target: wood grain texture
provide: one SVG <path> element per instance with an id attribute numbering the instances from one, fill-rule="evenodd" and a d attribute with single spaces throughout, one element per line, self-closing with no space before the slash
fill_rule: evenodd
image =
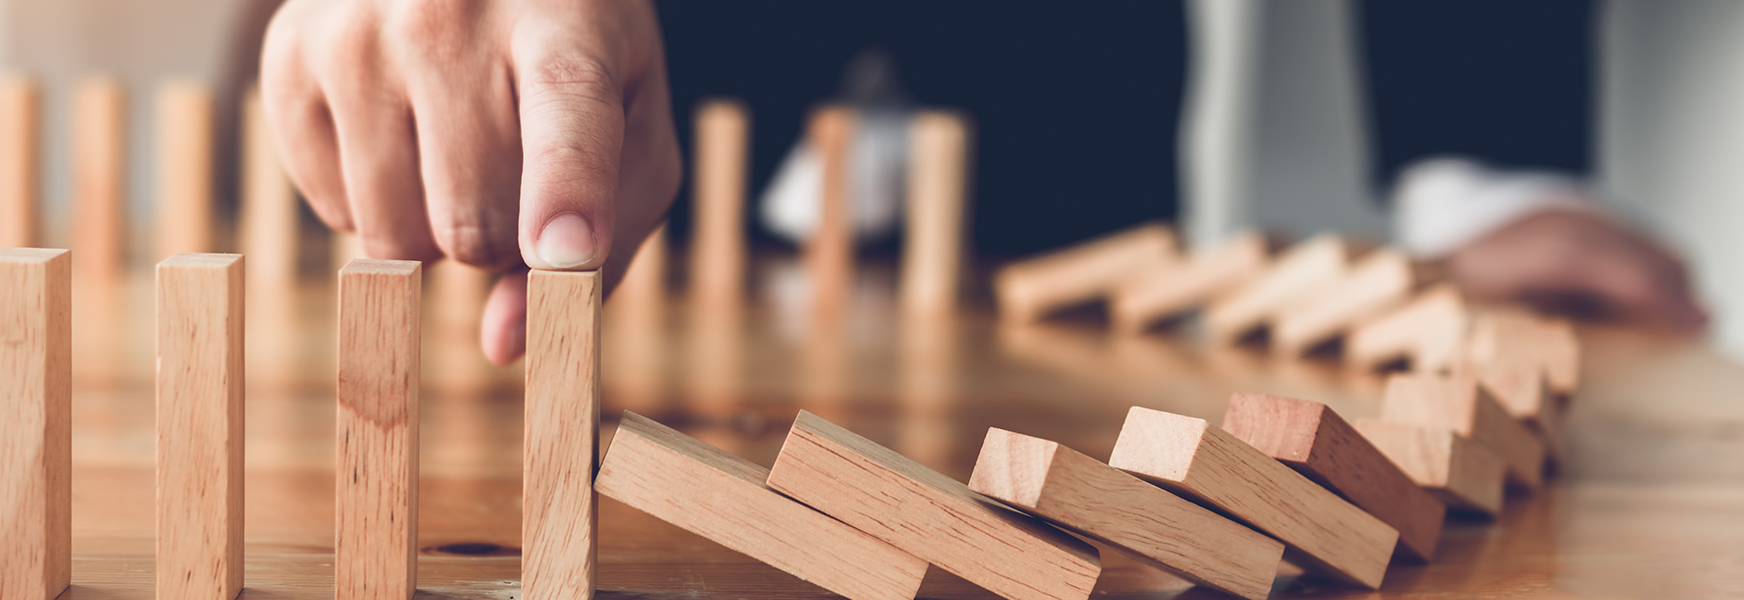
<path id="1" fill-rule="evenodd" d="M 927 569 L 927 562 L 769 489 L 766 483 L 769 470 L 723 451 L 635 413 L 626 410 L 601 465 L 595 488 L 599 493 L 730 548 L 832 592 L 854 600 L 908 600 L 916 596 Z"/>
<path id="2" fill-rule="evenodd" d="M 1397 555 L 1423 563 L 1433 558 L 1446 510 L 1444 504 L 1423 490 L 1415 482 L 1331 408 L 1322 403 L 1263 394 L 1237 393 L 1232 397 L 1221 428 L 1265 454 L 1276 459 L 1395 528 L 1399 533 Z"/>
<path id="3" fill-rule="evenodd" d="M 746 220 L 751 118 L 749 107 L 736 99 L 714 98 L 700 103 L 694 113 L 694 182 L 692 186 L 694 219 L 689 261 L 690 297 L 699 310 L 732 309 L 743 301 L 746 286 L 748 245 L 746 237 Z"/>
<path id="4" fill-rule="evenodd" d="M 100 77 L 81 80 L 75 92 L 72 126 L 73 130 L 73 249 L 75 253 L 75 271 L 82 279 L 87 277 L 100 281 L 113 281 L 126 270 L 127 250 L 127 93 L 122 83 L 114 78 Z"/>
<path id="5" fill-rule="evenodd" d="M 1389 422 L 1372 418 L 1362 418 L 1354 423 L 1358 431 L 1419 485 L 1440 499 L 1452 509 L 1492 517 L 1498 515 L 1503 505 L 1506 465 L 1502 458 L 1483 445 L 1455 433 L 1450 429 Z"/>
<path id="6" fill-rule="evenodd" d="M 851 165 L 858 115 L 853 109 L 843 106 L 826 106 L 816 110 L 809 116 L 805 140 L 819 156 L 823 170 L 819 193 L 818 227 L 803 244 L 802 253 L 810 282 L 814 317 L 829 320 L 839 317 L 846 308 L 850 298 L 854 279 L 856 240 L 853 218 L 852 174 Z"/>
<path id="7" fill-rule="evenodd" d="M 1354 252 L 1350 244 L 1341 237 L 1325 234 L 1299 243 L 1287 249 L 1263 272 L 1216 301 L 1204 313 L 1204 325 L 1207 336 L 1213 343 L 1223 345 L 1232 344 L 1265 325 L 1292 303 L 1301 303 L 1312 298 L 1331 282 L 1343 277 Z"/>
<path id="8" fill-rule="evenodd" d="M 1149 223 L 1129 228 L 1059 250 L 1023 259 L 999 268 L 993 282 L 1000 318 L 1007 323 L 1034 322 L 1057 310 L 1106 297 L 1122 282 L 1145 271 L 1171 270 L 1178 261 L 1176 237 L 1168 226 L 1158 223 Z"/>
<path id="9" fill-rule="evenodd" d="M 419 384 L 421 372 L 421 264 L 415 261 L 356 259 L 339 272 L 337 465 L 336 472 L 335 577 L 338 598 L 410 599 L 417 584 L 419 456 Z"/>
<path id="10" fill-rule="evenodd" d="M 1380 586 L 1398 539 L 1398 531 L 1228 433 L 1210 426 L 1205 420 L 1133 406 L 1129 411 L 1108 464 L 1234 517 L 1282 541 L 1286 547 L 1285 557 L 1294 563 L 1332 578 L 1372 589 Z"/>
<path id="11" fill-rule="evenodd" d="M 40 191 L 41 163 L 41 94 L 35 81 L 22 76 L 0 76 L 0 247 L 36 247 L 42 244 L 42 215 Z"/>
<path id="12" fill-rule="evenodd" d="M 180 253 L 212 252 L 214 248 L 213 155 L 215 107 L 214 92 L 206 84 L 189 81 L 169 81 L 159 85 L 156 100 L 156 183 L 157 221 L 153 231 L 157 231 L 156 250 L 160 257 Z"/>
<path id="13" fill-rule="evenodd" d="M 904 315 L 935 316 L 952 313 L 957 307 L 965 263 L 967 198 L 969 183 L 970 128 L 967 116 L 956 112 L 940 110 L 922 110 L 912 117 L 909 129 L 910 142 L 906 223 L 897 301 Z"/>
<path id="14" fill-rule="evenodd" d="M 1328 289 L 1300 303 L 1287 304 L 1281 311 L 1272 331 L 1271 343 L 1274 350 L 1289 356 L 1299 356 L 1324 343 L 1340 337 L 1363 321 L 1390 310 L 1408 299 L 1410 294 L 1419 284 L 1420 278 L 1410 260 L 1400 252 L 1389 249 L 1381 249 L 1369 253 L 1354 264 Z"/>
<path id="15" fill-rule="evenodd" d="M 297 196 L 283 165 L 258 90 L 251 88 L 244 97 L 242 108 L 242 165 L 241 238 L 238 245 L 248 257 L 248 286 L 252 296 L 259 300 L 263 294 L 282 295 L 297 283 L 299 248 Z"/>
<path id="16" fill-rule="evenodd" d="M 1449 284 L 1441 284 L 1430 288 L 1388 313 L 1358 325 L 1348 335 L 1344 348 L 1344 360 L 1356 369 L 1373 370 L 1403 359 L 1407 359 L 1412 371 L 1439 372 L 1452 368 L 1462 358 L 1463 346 L 1470 323 L 1470 311 L 1456 288 Z"/>
<path id="17" fill-rule="evenodd" d="M 1207 303 L 1233 290 L 1262 272 L 1269 258 L 1269 245 L 1264 235 L 1257 232 L 1243 232 L 1206 252 L 1196 253 L 1177 268 L 1145 271 L 1131 276 L 1117 286 L 1110 300 L 1111 320 L 1116 331 L 1129 334 L 1141 333 L 1157 323 Z"/>
<path id="18" fill-rule="evenodd" d="M 1088 598 L 1102 568 L 1097 551 L 1086 543 L 1029 517 L 1010 511 L 956 481 L 802 409 L 788 435 L 768 479 L 769 487 L 1001 596 L 1015 600 Z"/>
<path id="19" fill-rule="evenodd" d="M 67 250 L 0 248 L 0 600 L 49 600 L 59 596 L 71 581 L 72 442 L 71 415 L 71 257 Z"/>
<path id="20" fill-rule="evenodd" d="M 1219 591 L 1256 600 L 1268 597 L 1284 549 L 1282 543 L 1071 449 L 1051 441 L 993 428 L 985 437 L 969 486 L 975 491 L 1070 530 L 1121 549 L 1144 562 Z"/>
<path id="21" fill-rule="evenodd" d="M 157 316 L 158 320 L 156 475 L 157 545 L 157 597 L 220 600 L 233 599 L 243 587 L 245 314 L 243 257 L 235 254 L 177 254 L 158 264 Z"/>
<path id="22" fill-rule="evenodd" d="M 600 413 L 600 320 L 604 281 L 598 271 L 568 272 L 535 270 L 529 274 L 528 328 L 523 454 L 522 575 L 523 597 L 529 600 L 565 598 L 592 598 L 596 585 L 595 570 L 598 542 L 598 510 L 594 487 Z"/>
<path id="23" fill-rule="evenodd" d="M 1396 374 L 1388 378 L 1381 413 L 1382 420 L 1448 429 L 1486 446 L 1497 453 L 1508 464 L 1509 482 L 1528 488 L 1542 486 L 1546 457 L 1542 442 L 1525 426 L 1509 414 L 1474 377 L 1466 374 L 1420 374 Z"/>

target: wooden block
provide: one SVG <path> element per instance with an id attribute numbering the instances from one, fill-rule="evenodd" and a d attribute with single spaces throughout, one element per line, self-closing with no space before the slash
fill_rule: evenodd
<path id="1" fill-rule="evenodd" d="M 1373 370 L 1402 359 L 1409 360 L 1411 370 L 1425 372 L 1442 372 L 1454 366 L 1461 358 L 1465 339 L 1470 323 L 1470 312 L 1456 288 L 1449 284 L 1441 284 L 1433 287 L 1383 316 L 1356 326 L 1348 336 L 1344 349 L 1344 357 L 1348 364 L 1358 369 Z"/>
<path id="2" fill-rule="evenodd" d="M 1380 586 L 1398 539 L 1397 530 L 1229 434 L 1199 419 L 1134 406 L 1129 412 L 1108 464 L 1232 516 L 1284 542 L 1286 560 L 1333 578 L 1372 589 Z"/>
<path id="3" fill-rule="evenodd" d="M 71 571 L 71 307 L 71 257 L 67 250 L 0 248 L 0 333 L 0 420 L 0 533 L 0 599 L 53 600 L 69 586 Z"/>
<path id="4" fill-rule="evenodd" d="M 528 275 L 528 332 L 524 432 L 522 597 L 531 600 L 562 598 L 592 598 L 595 589 L 598 519 L 593 477 L 597 460 L 600 393 L 600 319 L 604 283 L 598 272 L 568 272 L 535 270 Z"/>
<path id="5" fill-rule="evenodd" d="M 907 315 L 938 315 L 951 313 L 956 309 L 964 262 L 970 128 L 964 115 L 952 111 L 926 110 L 914 115 L 910 125 L 910 155 L 906 221 L 899 287 L 900 308 Z"/>
<path id="6" fill-rule="evenodd" d="M 35 82 L 22 76 L 0 76 L 0 247 L 36 247 L 42 244 L 42 226 L 40 188 L 41 115 L 40 92 Z"/>
<path id="7" fill-rule="evenodd" d="M 257 299 L 263 294 L 285 295 L 296 286 L 298 260 L 299 218 L 296 193 L 282 164 L 258 89 L 249 89 L 243 101 L 242 224 L 240 246 L 249 258 L 249 289 Z"/>
<path id="8" fill-rule="evenodd" d="M 333 271 L 339 271 L 356 259 L 369 258 L 364 248 L 361 236 L 354 232 L 331 230 L 330 234 L 329 253 L 329 261 Z"/>
<path id="9" fill-rule="evenodd" d="M 335 579 L 338 598 L 409 599 L 416 588 L 419 449 L 419 401 L 421 322 L 421 264 L 415 261 L 357 259 L 339 272 L 339 321 Z"/>
<path id="10" fill-rule="evenodd" d="M 1483 445 L 1455 433 L 1449 429 L 1390 422 L 1364 417 L 1355 421 L 1357 430 L 1419 485 L 1444 502 L 1452 509 L 1495 517 L 1503 507 L 1506 465 L 1501 457 Z"/>
<path id="11" fill-rule="evenodd" d="M 1120 549 L 1145 562 L 1199 584 L 1240 597 L 1262 600 L 1269 595 L 1283 551 L 1282 543 L 1060 444 L 995 428 L 987 433 L 970 482 L 971 489 L 1070 530 Z"/>
<path id="12" fill-rule="evenodd" d="M 98 281 L 109 281 L 119 278 L 126 269 L 127 227 L 126 185 L 127 163 L 127 96 L 122 84 L 114 78 L 94 78 L 81 81 L 76 89 L 72 125 L 74 153 L 72 164 L 74 199 L 73 224 L 73 249 L 75 253 L 75 272 Z"/>
<path id="13" fill-rule="evenodd" d="M 737 99 L 711 99 L 700 104 L 694 115 L 694 216 L 689 265 L 691 301 L 703 310 L 724 306 L 729 309 L 741 303 L 745 294 L 748 245 L 746 237 L 746 197 L 750 143 L 750 110 Z"/>
<path id="14" fill-rule="evenodd" d="M 1290 247 L 1263 272 L 1215 302 L 1206 310 L 1203 325 L 1212 342 L 1221 345 L 1233 344 L 1264 325 L 1279 312 L 1291 304 L 1304 302 L 1320 292 L 1324 286 L 1343 277 L 1354 250 L 1343 238 L 1329 234 L 1324 234 Z"/>
<path id="15" fill-rule="evenodd" d="M 156 416 L 156 575 L 157 597 L 226 600 L 236 597 L 243 585 L 244 471 L 244 263 L 241 254 L 178 254 L 158 264 Z"/>
<path id="16" fill-rule="evenodd" d="M 158 221 L 154 228 L 158 232 L 157 251 L 160 256 L 188 252 L 210 252 L 214 248 L 213 191 L 214 96 L 210 87 L 204 84 L 186 81 L 171 81 L 160 85 L 157 93 L 156 154 Z"/>
<path id="17" fill-rule="evenodd" d="M 1124 281 L 1146 271 L 1167 270 L 1178 261 L 1175 236 L 1167 226 L 1159 223 L 1148 223 L 1126 229 L 1089 241 L 1003 266 L 995 275 L 994 289 L 1001 319 L 1009 323 L 1033 322 L 1056 310 L 1106 297 Z"/>
<path id="18" fill-rule="evenodd" d="M 1449 429 L 1488 447 L 1502 457 L 1508 468 L 1509 481 L 1527 488 L 1536 488 L 1542 484 L 1545 461 L 1545 450 L 1540 440 L 1520 422 L 1514 419 L 1473 377 L 1463 374 L 1450 375 L 1430 374 L 1395 374 L 1388 379 L 1381 414 L 1382 420 Z"/>
<path id="19" fill-rule="evenodd" d="M 1425 491 L 1339 415 L 1322 403 L 1254 393 L 1236 393 L 1231 399 L 1221 428 L 1342 497 L 1399 531 L 1399 541 L 1395 553 L 1408 559 L 1425 562 L 1433 558 L 1446 510 L 1445 505 Z"/>
<path id="20" fill-rule="evenodd" d="M 1286 356 L 1299 356 L 1324 343 L 1339 337 L 1365 320 L 1385 312 L 1406 301 L 1422 279 L 1408 258 L 1394 250 L 1382 249 L 1370 253 L 1353 265 L 1331 287 L 1304 302 L 1286 305 L 1279 313 L 1272 332 L 1271 342 L 1274 350 Z"/>
<path id="21" fill-rule="evenodd" d="M 1116 287 L 1110 302 L 1111 315 L 1116 331 L 1132 334 L 1140 333 L 1159 322 L 1205 304 L 1250 280 L 1263 270 L 1269 258 L 1269 247 L 1266 238 L 1257 232 L 1246 232 L 1228 240 L 1209 252 L 1196 254 L 1178 268 L 1148 270 L 1132 275 Z"/>
<path id="22" fill-rule="evenodd" d="M 769 470 L 626 410 L 602 464 L 594 487 L 600 493 L 842 596 L 857 600 L 907 600 L 916 597 L 928 563 L 772 490 L 766 484 Z"/>
<path id="23" fill-rule="evenodd" d="M 833 319 L 846 308 L 854 278 L 856 240 L 853 219 L 854 199 L 851 194 L 852 177 L 851 162 L 858 117 L 854 110 L 840 106 L 827 106 L 814 111 L 810 117 L 806 133 L 807 141 L 818 153 L 823 167 L 818 227 L 804 244 L 802 251 L 812 290 L 812 307 L 815 317 Z"/>
<path id="24" fill-rule="evenodd" d="M 769 487 L 1001 596 L 1015 600 L 1038 598 L 1088 598 L 1100 572 L 1100 559 L 1095 548 L 1041 522 L 1006 509 L 960 483 L 802 409 L 767 480 Z"/>
<path id="25" fill-rule="evenodd" d="M 1452 370 L 1454 374 L 1473 377 L 1510 415 L 1542 433 L 1551 434 L 1560 431 L 1560 412 L 1543 366 L 1535 361 L 1508 362 L 1460 363 Z"/>
<path id="26" fill-rule="evenodd" d="M 1578 386 L 1580 349 L 1572 324 L 1565 320 L 1545 318 L 1522 312 L 1494 309 L 1481 312 L 1475 316 L 1466 349 L 1465 360 L 1475 364 L 1517 363 L 1538 365 L 1543 368 L 1552 393 L 1562 395 L 1572 394 Z"/>
<path id="27" fill-rule="evenodd" d="M 663 316 L 667 292 L 666 281 L 668 250 L 666 225 L 661 224 L 640 245 L 614 292 L 612 306 L 612 318 L 629 320 L 644 324 L 658 323 Z"/>

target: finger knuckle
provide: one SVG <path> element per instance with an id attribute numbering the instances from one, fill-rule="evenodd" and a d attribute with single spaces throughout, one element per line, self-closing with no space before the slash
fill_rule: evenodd
<path id="1" fill-rule="evenodd" d="M 462 44 L 462 40 L 472 31 L 479 4 L 477 0 L 423 0 L 418 2 L 404 3 L 403 8 L 390 18 L 382 30 L 389 40 L 414 58 L 425 60 L 439 60 L 454 53 Z"/>
<path id="2" fill-rule="evenodd" d="M 362 240 L 365 251 L 372 258 L 382 259 L 430 261 L 440 257 L 438 250 L 409 236 L 376 234 L 365 233 Z"/>
<path id="3" fill-rule="evenodd" d="M 501 267 L 515 254 L 510 251 L 515 248 L 512 241 L 505 243 L 493 228 L 486 224 L 470 220 L 458 220 L 433 227 L 437 244 L 445 255 L 462 263 L 485 268 Z"/>

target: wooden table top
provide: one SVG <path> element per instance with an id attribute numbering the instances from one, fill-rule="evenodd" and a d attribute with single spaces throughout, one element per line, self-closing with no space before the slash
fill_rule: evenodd
<path id="1" fill-rule="evenodd" d="M 1185 335 L 1112 336 L 1092 321 L 1014 329 L 998 328 L 984 307 L 947 322 L 907 323 L 894 316 L 889 270 L 865 269 L 850 315 L 822 322 L 792 303 L 791 264 L 759 271 L 764 290 L 742 313 L 694 312 L 678 300 L 649 314 L 608 305 L 604 355 L 605 448 L 620 410 L 635 410 L 754 461 L 770 465 L 798 409 L 810 410 L 963 481 L 967 479 L 986 428 L 996 426 L 1057 441 L 1105 460 L 1128 407 L 1138 405 L 1218 420 L 1232 391 L 1260 391 L 1324 401 L 1348 417 L 1372 416 L 1378 407 L 1379 380 L 1327 362 L 1279 361 L 1252 350 L 1206 351 Z M 1498 521 L 1452 520 L 1431 566 L 1393 566 L 1381 594 L 1338 588 L 1281 568 L 1273 597 L 1744 598 L 1744 388 L 1744 369 L 1693 342 L 1585 328 L 1584 384 L 1569 413 L 1566 463 L 1554 483 L 1533 496 L 1512 498 Z M 332 285 L 314 282 L 291 294 L 254 294 L 249 299 L 245 599 L 333 597 L 334 332 Z M 420 508 L 420 597 L 509 599 L 518 597 L 521 453 L 520 368 L 491 368 L 476 351 L 471 313 L 478 299 L 428 295 L 426 301 Z M 141 274 L 131 286 L 78 288 L 75 311 L 73 585 L 63 599 L 151 598 L 153 587 L 153 402 L 150 280 Z M 602 497 L 599 595 L 606 598 L 808 598 L 828 596 L 822 590 Z M 1218 597 L 1105 548 L 1098 598 Z M 984 598 L 992 595 L 934 568 L 921 591 L 925 598 Z"/>

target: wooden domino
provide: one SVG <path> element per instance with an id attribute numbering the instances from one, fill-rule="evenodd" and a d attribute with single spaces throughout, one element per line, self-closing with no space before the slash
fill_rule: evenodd
<path id="1" fill-rule="evenodd" d="M 596 464 L 600 402 L 600 319 L 603 285 L 599 272 L 569 272 L 534 270 L 528 276 L 527 362 L 525 392 L 522 537 L 522 597 L 529 600 L 547 600 L 557 598 L 592 598 L 595 589 L 598 519 L 593 470 Z"/>
<path id="2" fill-rule="evenodd" d="M 1221 428 L 1337 494 L 1395 528 L 1400 533 L 1396 554 L 1417 561 L 1429 561 L 1434 553 L 1447 507 L 1420 487 L 1343 418 L 1322 403 L 1254 393 L 1236 393 L 1231 399 Z"/>
<path id="3" fill-rule="evenodd" d="M 1149 223 L 1129 228 L 1100 238 L 1003 266 L 996 274 L 993 282 L 1000 318 L 1007 323 L 1024 323 L 1036 321 L 1053 311 L 1105 297 L 1124 281 L 1142 272 L 1169 269 L 1180 260 L 1177 254 L 1175 237 L 1171 229 L 1161 223 Z"/>
<path id="4" fill-rule="evenodd" d="M 612 318 L 633 321 L 643 324 L 656 323 L 662 318 L 667 294 L 666 285 L 669 252 L 665 225 L 661 224 L 641 244 L 614 292 Z"/>
<path id="5" fill-rule="evenodd" d="M 1370 253 L 1351 266 L 1331 287 L 1299 304 L 1291 304 L 1281 308 L 1273 328 L 1271 340 L 1273 349 L 1285 355 L 1298 356 L 1328 341 L 1338 338 L 1364 320 L 1390 309 L 1405 301 L 1424 277 L 1404 254 L 1388 249 L 1380 249 Z"/>
<path id="6" fill-rule="evenodd" d="M 1246 232 L 1233 237 L 1210 251 L 1194 255 L 1177 268 L 1148 270 L 1134 274 L 1116 287 L 1109 304 L 1112 322 L 1117 331 L 1130 334 L 1142 332 L 1157 323 L 1209 302 L 1248 281 L 1263 270 L 1269 258 L 1269 244 L 1264 235 L 1255 232 Z"/>
<path id="7" fill-rule="evenodd" d="M 244 261 L 239 254 L 177 254 L 157 266 L 156 491 L 156 597 L 225 600 L 236 597 L 243 585 L 244 472 Z"/>
<path id="8" fill-rule="evenodd" d="M 183 81 L 171 81 L 160 85 L 157 94 L 156 137 L 157 141 L 156 198 L 159 207 L 156 246 L 159 256 L 188 252 L 210 252 L 214 249 L 213 157 L 215 101 L 213 91 L 205 84 Z"/>
<path id="9" fill-rule="evenodd" d="M 1224 431 L 1212 427 L 1204 420 L 1133 406 L 1124 423 L 1109 464 L 1238 519 L 1284 542 L 1287 560 L 1331 578 L 1373 589 L 1380 586 L 1400 534 L 1392 527 Z"/>
<path id="10" fill-rule="evenodd" d="M 1043 519 L 1126 552 L 1144 562 L 1219 591 L 1254 600 L 1267 598 L 1284 549 L 1282 543 L 1060 444 L 995 428 L 988 431 L 969 484 L 971 489 Z"/>
<path id="11" fill-rule="evenodd" d="M 694 219 L 689 265 L 691 300 L 704 310 L 725 304 L 729 309 L 743 300 L 745 287 L 748 249 L 745 231 L 746 196 L 749 160 L 750 132 L 750 111 L 742 102 L 728 99 L 712 99 L 699 105 L 694 116 Z"/>
<path id="12" fill-rule="evenodd" d="M 823 170 L 819 198 L 818 223 L 810 238 L 804 243 L 802 250 L 812 289 L 812 307 L 815 317 L 826 318 L 837 316 L 847 305 L 854 279 L 856 237 L 854 228 L 851 166 L 852 150 L 857 128 L 857 115 L 854 110 L 839 106 L 827 106 L 812 112 L 806 133 L 807 142 L 819 155 Z"/>
<path id="13" fill-rule="evenodd" d="M 899 286 L 899 305 L 904 314 L 915 316 L 934 316 L 949 313 L 956 309 L 964 262 L 966 203 L 968 184 L 969 125 L 965 116 L 950 111 L 926 110 L 914 115 L 910 125 L 910 152 L 906 223 Z"/>
<path id="14" fill-rule="evenodd" d="M 1504 499 L 1504 484 L 1507 466 L 1501 457 L 1485 446 L 1455 433 L 1450 429 L 1384 421 L 1372 418 L 1357 419 L 1354 426 L 1365 438 L 1390 459 L 1417 484 L 1444 502 L 1451 509 L 1492 517 L 1499 515 Z"/>
<path id="15" fill-rule="evenodd" d="M 123 84 L 112 78 L 95 78 L 81 81 L 76 89 L 72 123 L 74 154 L 72 163 L 74 200 L 73 239 L 75 271 L 80 277 L 103 281 L 116 280 L 126 269 L 127 227 L 126 185 L 127 163 L 127 97 Z"/>
<path id="16" fill-rule="evenodd" d="M 958 482 L 802 409 L 794 424 L 767 479 L 769 487 L 1001 596 L 1014 600 L 1088 598 L 1101 571 L 1099 556 L 1094 547 L 1041 522 L 1002 507 Z"/>
<path id="17" fill-rule="evenodd" d="M 927 562 L 771 490 L 767 485 L 769 470 L 626 410 L 606 453 L 594 486 L 599 493 L 735 550 L 839 595 L 856 600 L 908 600 L 916 596 L 927 569 Z"/>
<path id="18" fill-rule="evenodd" d="M 1325 234 L 1302 242 L 1285 250 L 1269 267 L 1208 307 L 1204 314 L 1203 326 L 1212 343 L 1223 345 L 1234 344 L 1265 325 L 1279 312 L 1289 305 L 1311 299 L 1332 282 L 1343 277 L 1354 251 L 1350 243 L 1335 235 Z"/>
<path id="19" fill-rule="evenodd" d="M 1547 373 L 1542 364 L 1533 361 L 1460 363 L 1453 369 L 1453 373 L 1473 377 L 1510 415 L 1524 423 L 1548 441 L 1557 437 L 1560 432 L 1560 407 L 1550 386 Z M 1553 451 L 1554 447 L 1547 443 L 1546 451 Z"/>
<path id="20" fill-rule="evenodd" d="M 36 247 L 42 245 L 42 225 L 40 187 L 41 109 L 40 92 L 35 82 L 22 76 L 0 76 L 0 247 Z"/>
<path id="21" fill-rule="evenodd" d="M 1501 456 L 1507 465 L 1509 481 L 1527 488 L 1536 488 L 1542 484 L 1546 457 L 1542 442 L 1519 421 L 1512 417 L 1474 377 L 1463 375 L 1417 374 L 1395 374 L 1388 379 L 1381 414 L 1382 420 L 1448 429 L 1486 446 Z"/>
<path id="22" fill-rule="evenodd" d="M 0 356 L 0 533 L 0 599 L 53 600 L 71 583 L 71 259 L 67 250 L 0 248 Z"/>
<path id="23" fill-rule="evenodd" d="M 1359 325 L 1347 336 L 1343 357 L 1348 364 L 1361 370 L 1373 370 L 1401 360 L 1408 360 L 1411 370 L 1425 372 L 1441 372 L 1450 368 L 1462 359 L 1464 343 L 1470 323 L 1470 311 L 1456 288 L 1450 284 L 1440 284 L 1429 289 L 1397 308 L 1375 319 Z"/>
<path id="24" fill-rule="evenodd" d="M 299 241 L 297 196 L 280 158 L 258 89 L 250 89 L 245 96 L 242 108 L 243 143 L 241 221 L 241 238 L 238 245 L 249 258 L 248 277 L 251 294 L 258 298 L 263 294 L 284 295 L 296 285 Z"/>
<path id="25" fill-rule="evenodd" d="M 410 599 L 416 587 L 417 561 L 421 291 L 422 264 L 412 261 L 356 259 L 339 272 L 339 316 L 335 580 L 338 598 Z"/>
<path id="26" fill-rule="evenodd" d="M 1551 319 L 1523 313 L 1497 309 L 1483 312 L 1475 317 L 1466 349 L 1465 360 L 1478 364 L 1519 363 L 1540 365 L 1544 369 L 1548 385 L 1553 393 L 1561 395 L 1572 394 L 1578 386 L 1580 353 L 1579 343 L 1571 323 L 1565 320 Z"/>

